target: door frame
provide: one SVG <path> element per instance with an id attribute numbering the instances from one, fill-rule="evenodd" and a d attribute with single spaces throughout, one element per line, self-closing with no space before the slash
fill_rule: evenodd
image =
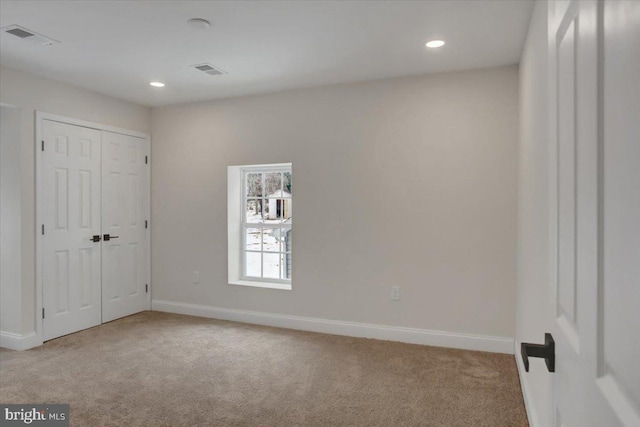
<path id="1" fill-rule="evenodd" d="M 146 215 L 149 220 L 149 227 L 146 242 L 148 250 L 146 260 L 149 284 L 149 291 L 147 295 L 147 308 L 151 309 L 152 282 L 151 277 L 151 236 L 150 229 L 151 225 L 150 216 L 151 196 L 150 192 L 151 182 L 151 139 L 149 134 L 99 123 L 35 110 L 35 139 L 34 143 L 35 151 L 35 222 L 34 226 L 35 234 L 35 274 L 36 280 L 35 295 L 36 303 L 35 320 L 37 345 L 42 345 L 43 341 L 43 320 L 42 316 L 43 304 L 42 240 L 41 227 L 44 217 L 41 200 L 42 194 L 41 172 L 42 164 L 41 148 L 42 134 L 42 126 L 44 119 L 65 124 L 94 129 L 100 131 L 106 131 L 140 138 L 146 141 L 149 151 L 149 160 L 147 169 L 148 195 L 149 202 L 146 207 Z"/>

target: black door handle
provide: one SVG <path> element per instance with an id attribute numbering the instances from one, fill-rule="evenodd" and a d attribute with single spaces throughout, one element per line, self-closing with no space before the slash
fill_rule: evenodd
<path id="1" fill-rule="evenodd" d="M 525 343 L 521 343 L 521 353 L 526 372 L 529 372 L 529 357 L 533 357 L 544 358 L 549 372 L 555 372 L 555 341 L 550 333 L 545 333 L 545 345 Z"/>
<path id="2" fill-rule="evenodd" d="M 101 240 L 101 239 L 100 235 L 94 235 L 90 240 L 93 242 L 100 242 Z"/>
<path id="3" fill-rule="evenodd" d="M 103 240 L 106 241 L 108 241 L 112 239 L 118 238 L 120 236 L 112 236 L 109 234 L 104 234 L 103 236 Z"/>

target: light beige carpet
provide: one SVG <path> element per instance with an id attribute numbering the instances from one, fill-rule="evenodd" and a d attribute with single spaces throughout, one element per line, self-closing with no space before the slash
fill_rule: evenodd
<path id="1" fill-rule="evenodd" d="M 71 425 L 80 426 L 461 426 L 526 426 L 527 422 L 515 362 L 513 356 L 326 335 L 154 312 L 146 312 L 51 341 L 37 348 L 21 352 L 0 350 L 0 403 L 71 403 Z"/>

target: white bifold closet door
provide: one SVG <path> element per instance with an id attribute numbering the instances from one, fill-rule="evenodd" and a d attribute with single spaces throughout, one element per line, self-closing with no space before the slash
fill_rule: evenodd
<path id="1" fill-rule="evenodd" d="M 43 309 L 43 338 L 46 340 L 101 324 L 101 243 L 92 241 L 93 235 L 101 235 L 101 131 L 44 120 L 42 126 L 43 140 L 40 201 L 44 219 L 42 226 Z"/>
<path id="2" fill-rule="evenodd" d="M 43 339 L 48 340 L 148 309 L 148 269 L 146 224 L 149 202 L 149 176 L 145 160 L 148 155 L 148 140 L 49 120 L 42 120 L 42 138 L 39 202 L 42 219 L 42 263 Z"/>
<path id="3" fill-rule="evenodd" d="M 148 192 L 149 185 L 145 161 L 147 154 L 146 140 L 140 138 L 104 131 L 102 143 L 102 231 L 103 235 L 102 252 L 102 321 L 106 322 L 148 309 L 147 286 L 149 273 L 147 263 L 147 236 L 146 229 L 147 207 L 149 203 Z"/>

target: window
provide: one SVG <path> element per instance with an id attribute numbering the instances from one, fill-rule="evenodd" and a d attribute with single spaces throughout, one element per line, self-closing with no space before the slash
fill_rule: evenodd
<path id="1" fill-rule="evenodd" d="M 276 164 L 255 166 L 236 166 L 229 169 L 229 283 L 235 284 L 283 289 L 291 289 L 292 255 L 292 169 L 291 164 Z M 234 198 L 240 209 L 233 209 Z"/>

